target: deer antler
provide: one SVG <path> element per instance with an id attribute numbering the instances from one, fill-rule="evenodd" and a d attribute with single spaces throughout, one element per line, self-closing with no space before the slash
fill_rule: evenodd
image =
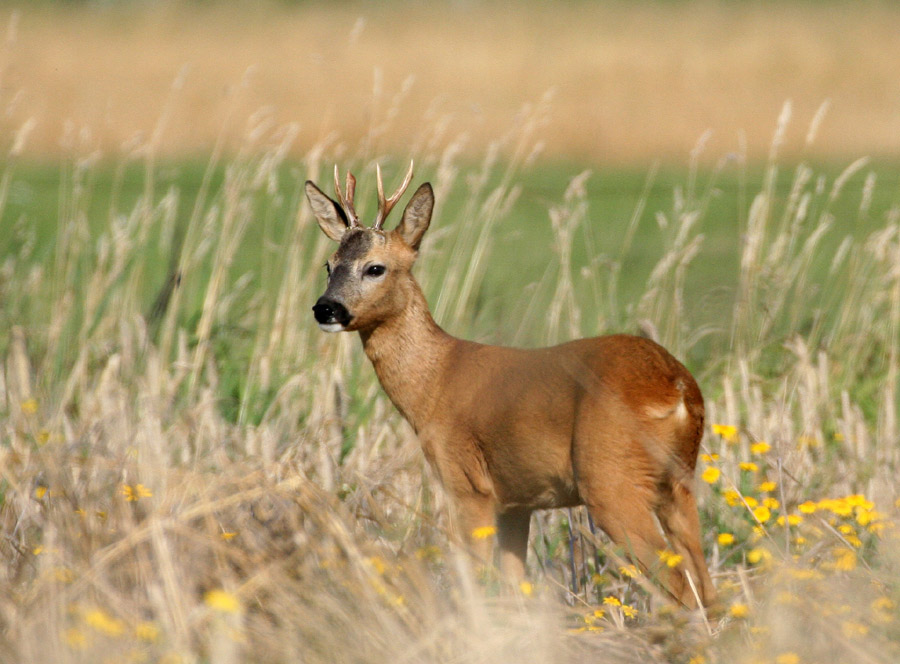
<path id="1" fill-rule="evenodd" d="M 380 165 L 376 165 L 376 177 L 379 208 L 373 229 L 381 229 L 388 215 L 410 184 L 413 174 L 413 161 L 411 160 L 409 168 L 403 182 L 393 195 L 386 199 L 384 193 Z"/>
<path id="2" fill-rule="evenodd" d="M 335 164 L 334 173 L 334 181 L 336 194 L 348 220 L 349 227 L 356 227 L 360 226 L 359 219 L 354 207 L 354 200 L 356 181 L 355 177 L 348 171 L 346 177 L 345 193 L 341 191 L 338 166 Z"/>

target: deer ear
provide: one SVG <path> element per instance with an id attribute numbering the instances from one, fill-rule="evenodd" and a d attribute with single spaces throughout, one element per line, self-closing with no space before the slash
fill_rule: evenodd
<path id="1" fill-rule="evenodd" d="M 340 242 L 349 225 L 343 211 L 338 204 L 326 195 L 311 181 L 306 181 L 305 186 L 305 192 L 313 212 L 322 231 L 331 239 L 336 242 Z"/>
<path id="2" fill-rule="evenodd" d="M 429 226 L 434 204 L 434 194 L 430 183 L 424 183 L 415 192 L 405 208 L 402 218 L 395 231 L 412 249 L 418 250 L 421 240 Z"/>

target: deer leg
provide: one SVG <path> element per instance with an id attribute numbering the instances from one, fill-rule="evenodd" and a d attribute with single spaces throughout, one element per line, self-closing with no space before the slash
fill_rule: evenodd
<path id="1" fill-rule="evenodd" d="M 500 550 L 500 569 L 503 575 L 509 580 L 518 582 L 524 579 L 526 575 L 526 562 L 529 533 L 531 510 L 522 508 L 515 508 L 502 512 L 497 517 L 498 535 Z"/>
<path id="2" fill-rule="evenodd" d="M 669 547 L 654 517 L 656 499 L 654 491 L 643 488 L 639 483 L 621 482 L 610 485 L 597 482 L 584 487 L 579 485 L 580 494 L 595 521 L 609 537 L 633 559 L 649 577 L 656 579 L 674 599 L 689 608 L 696 608 L 696 601 L 680 565 L 670 567 L 660 560 L 660 553 Z"/>
<path id="3" fill-rule="evenodd" d="M 699 517 L 695 499 L 691 487 L 677 481 L 672 488 L 671 502 L 662 503 L 658 511 L 660 522 L 676 553 L 682 556 L 685 571 L 690 573 L 703 605 L 709 607 L 715 602 L 716 592 L 707 567 L 701 544 Z"/>
<path id="4" fill-rule="evenodd" d="M 495 507 L 493 499 L 480 494 L 456 496 L 457 518 L 457 528 L 459 539 L 464 542 L 477 560 L 483 565 L 491 565 L 493 561 L 493 549 L 494 539 L 492 530 L 495 526 Z"/>

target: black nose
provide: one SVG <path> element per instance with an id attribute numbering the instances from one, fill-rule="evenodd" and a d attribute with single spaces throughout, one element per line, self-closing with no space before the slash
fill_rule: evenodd
<path id="1" fill-rule="evenodd" d="M 320 324 L 330 324 L 337 323 L 345 327 L 349 322 L 351 317 L 348 311 L 341 303 L 327 298 L 323 296 L 319 298 L 313 308 L 312 307 L 316 321 Z"/>

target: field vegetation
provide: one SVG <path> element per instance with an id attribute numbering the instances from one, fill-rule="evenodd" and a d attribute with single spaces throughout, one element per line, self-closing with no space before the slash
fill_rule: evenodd
<path id="1" fill-rule="evenodd" d="M 410 145 L 398 145 L 420 103 L 395 91 L 390 72 L 383 87 L 363 96 L 367 115 L 361 130 L 334 100 L 318 137 L 283 117 L 288 106 L 241 115 L 256 100 L 235 93 L 220 112 L 194 113 L 186 97 L 210 98 L 187 77 L 173 96 L 152 87 L 127 141 L 108 125 L 63 128 L 54 102 L 39 122 L 21 115 L 29 95 L 8 97 L 0 195 L 0 660 L 14 662 L 649 662 L 708 663 L 895 662 L 900 656 L 900 497 L 897 490 L 900 395 L 900 211 L 897 168 L 878 150 L 846 156 L 873 126 L 859 109 L 859 136 L 828 144 L 830 114 L 780 103 L 765 118 L 769 139 L 731 152 L 684 126 L 641 137 L 610 151 L 646 164 L 613 163 L 579 150 L 564 84 L 554 101 L 536 90 L 499 129 L 488 120 L 470 132 L 465 110 L 422 115 Z M 381 162 L 390 188 L 411 156 L 439 203 L 416 270 L 438 323 L 455 334 L 487 342 L 541 345 L 614 330 L 653 335 L 687 363 L 704 389 L 709 423 L 697 472 L 705 550 L 723 605 L 713 615 L 689 615 L 668 606 L 655 586 L 597 532 L 581 508 L 536 515 L 530 553 L 531 581 L 510 594 L 448 538 L 448 505 L 410 430 L 387 402 L 353 335 L 323 335 L 309 309 L 324 287 L 324 259 L 333 248 L 316 226 L 301 194 L 305 179 L 329 183 L 334 162 L 357 173 L 361 212 L 374 208 L 374 163 Z M 139 14 L 125 40 L 117 13 L 65 10 L 99 54 L 102 34 L 121 46 L 119 66 L 140 66 L 127 55 L 155 19 L 157 44 L 180 40 L 166 26 L 192 8 Z M 564 11 L 613 12 L 646 26 L 696 11 L 695 31 L 750 10 L 691 4 L 600 10 L 575 3 Z M 318 5 L 287 17 L 279 31 L 313 29 L 320 39 L 364 40 L 351 6 L 329 13 Z M 62 15 L 50 5 L 21 15 L 22 33 L 8 50 L 8 75 L 44 67 L 26 45 Z M 217 9 L 193 29 L 195 44 L 218 43 L 230 14 Z M 779 20 L 837 21 L 796 5 L 771 7 Z M 878 4 L 858 13 L 834 6 L 844 21 L 894 11 Z M 549 20 L 537 6 L 510 29 Z M 689 133 L 691 142 L 681 162 L 671 162 Z M 239 34 L 231 43 L 238 64 L 243 56 Z M 111 120 L 118 97 L 106 92 Z M 176 145 L 193 128 L 196 141 Z M 177 129 L 182 112 L 195 122 Z M 894 146 L 882 126 L 886 154 Z"/>

